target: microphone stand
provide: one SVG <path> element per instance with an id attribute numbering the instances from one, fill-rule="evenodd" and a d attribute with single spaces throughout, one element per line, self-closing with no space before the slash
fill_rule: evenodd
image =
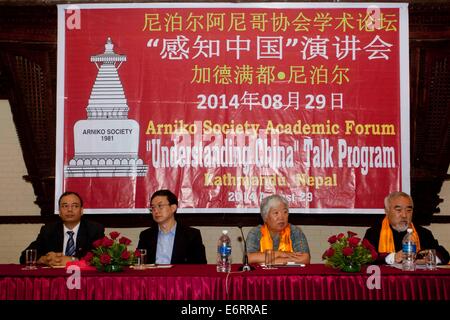
<path id="1" fill-rule="evenodd" d="M 248 255 L 247 251 L 246 242 L 241 225 L 238 225 L 239 230 L 240 229 L 244 245 L 244 253 L 243 264 L 239 269 L 240 271 L 244 271 L 246 272 L 248 271 L 255 270 L 255 268 L 248 263 Z"/>

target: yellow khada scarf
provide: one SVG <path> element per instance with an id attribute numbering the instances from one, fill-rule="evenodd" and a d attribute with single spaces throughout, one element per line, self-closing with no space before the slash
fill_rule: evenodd
<path id="1" fill-rule="evenodd" d="M 280 233 L 280 240 L 279 244 L 278 251 L 289 252 L 293 252 L 292 242 L 290 236 L 290 225 L 288 224 Z M 268 227 L 265 223 L 261 228 L 261 232 L 262 236 L 260 242 L 260 251 L 263 252 L 267 249 L 274 249 L 273 246 L 273 241 Z"/>
<path id="2" fill-rule="evenodd" d="M 394 242 L 392 229 L 390 227 L 389 221 L 387 217 L 385 217 L 382 223 L 378 248 L 378 252 L 383 253 L 390 253 L 395 252 L 395 246 Z M 416 244 L 416 252 L 420 252 L 420 241 L 414 225 L 411 222 L 411 224 L 413 231 L 413 236 L 415 240 Z"/>

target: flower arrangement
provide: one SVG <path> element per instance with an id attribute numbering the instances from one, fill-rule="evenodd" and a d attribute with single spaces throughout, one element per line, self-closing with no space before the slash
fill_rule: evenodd
<path id="1" fill-rule="evenodd" d="M 377 252 L 370 242 L 365 239 L 361 240 L 360 238 L 356 237 L 356 233 L 348 231 L 346 236 L 342 233 L 329 237 L 328 241 L 330 244 L 330 248 L 325 251 L 322 257 L 323 260 L 326 260 L 325 264 L 334 268 L 349 272 L 356 272 L 360 271 L 362 265 L 374 261 L 377 257 Z"/>
<path id="2" fill-rule="evenodd" d="M 125 266 L 131 265 L 134 261 L 135 257 L 135 253 L 127 249 L 127 246 L 131 244 L 131 240 L 122 236 L 119 240 L 120 233 L 115 231 L 114 231 L 109 234 L 110 237 L 105 236 L 103 239 L 96 240 L 93 244 L 94 249 L 90 253 L 89 251 L 83 259 L 85 260 L 95 267 L 100 271 L 111 272 L 121 271 L 124 265 Z"/>

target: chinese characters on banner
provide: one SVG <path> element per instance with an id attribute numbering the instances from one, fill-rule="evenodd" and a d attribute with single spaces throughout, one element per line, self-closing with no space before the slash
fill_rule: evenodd
<path id="1" fill-rule="evenodd" d="M 407 4 L 263 4 L 183 4 L 138 4 L 59 6 L 58 73 L 58 99 L 56 200 L 64 190 L 75 190 L 84 197 L 86 213 L 144 213 L 149 205 L 149 196 L 158 189 L 170 189 L 179 196 L 179 212 L 224 213 L 259 212 L 260 198 L 275 193 L 286 195 L 293 213 L 382 213 L 384 196 L 394 190 L 409 191 L 409 100 Z"/>

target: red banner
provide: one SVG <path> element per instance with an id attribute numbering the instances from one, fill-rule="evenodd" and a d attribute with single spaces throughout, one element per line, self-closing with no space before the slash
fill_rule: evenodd
<path id="1" fill-rule="evenodd" d="M 407 4 L 222 4 L 145 4 L 59 6 L 58 77 L 58 116 L 56 198 L 65 190 L 75 190 L 83 196 L 87 213 L 146 213 L 151 193 L 165 187 L 178 194 L 181 212 L 259 212 L 260 198 L 275 193 L 283 194 L 289 200 L 292 212 L 327 213 L 369 213 L 382 212 L 384 196 L 394 190 L 409 191 L 409 102 Z"/>

